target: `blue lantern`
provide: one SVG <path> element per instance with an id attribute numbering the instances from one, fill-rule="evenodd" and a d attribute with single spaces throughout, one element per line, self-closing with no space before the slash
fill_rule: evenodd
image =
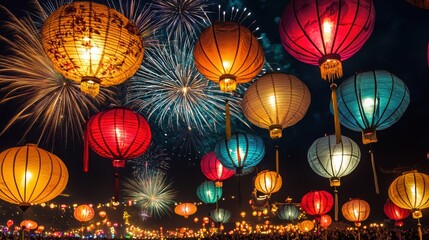
<path id="1" fill-rule="evenodd" d="M 257 165 L 263 158 L 265 154 L 265 148 L 264 144 L 262 140 L 259 136 L 249 134 L 241 133 L 236 133 L 232 135 L 230 139 L 224 139 L 217 143 L 214 151 L 216 156 L 224 167 L 231 169 L 235 169 L 237 174 L 241 174 L 243 169 L 244 170 Z"/>
<path id="2" fill-rule="evenodd" d="M 229 221 L 231 217 L 231 212 L 225 209 L 219 208 L 220 209 L 212 210 L 210 213 L 210 218 L 211 218 L 213 222 L 221 223 L 225 223 L 229 222 Z"/>
<path id="3" fill-rule="evenodd" d="M 277 215 L 279 218 L 279 219 L 287 221 L 292 221 L 296 220 L 299 216 L 299 209 L 294 205 L 289 203 L 280 207 L 278 210 Z"/>
<path id="4" fill-rule="evenodd" d="M 222 194 L 222 187 L 216 187 L 216 183 L 212 181 L 206 181 L 204 182 L 198 186 L 196 193 L 200 200 L 206 204 L 215 203 L 221 198 Z"/>
<path id="5" fill-rule="evenodd" d="M 338 104 L 338 108 L 340 116 L 340 120 L 342 125 L 354 131 L 362 131 L 363 144 L 377 142 L 376 131 L 386 129 L 399 120 L 409 105 L 410 99 L 410 95 L 407 87 L 404 82 L 394 75 L 386 71 L 381 70 L 358 73 L 347 79 L 337 88 Z"/>

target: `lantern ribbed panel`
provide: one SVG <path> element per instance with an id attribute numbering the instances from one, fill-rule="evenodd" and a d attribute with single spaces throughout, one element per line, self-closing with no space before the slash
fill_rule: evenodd
<path id="1" fill-rule="evenodd" d="M 282 185 L 282 179 L 280 175 L 275 171 L 263 171 L 259 173 L 258 173 L 255 179 L 254 183 L 255 187 L 258 191 L 268 195 L 279 191 Z"/>
<path id="2" fill-rule="evenodd" d="M 319 219 L 320 225 L 320 227 L 325 228 L 325 229 L 330 226 L 332 222 L 332 218 L 329 215 L 325 214 L 321 216 L 320 217 L 320 221 Z"/>
<path id="3" fill-rule="evenodd" d="M 59 195 L 65 188 L 67 184 L 69 175 L 66 165 L 57 156 L 34 145 L 30 144 L 23 146 L 10 148 L 0 153 L 0 198 L 6 201 L 14 204 L 25 205 L 37 204 L 49 201 Z"/>
<path id="4" fill-rule="evenodd" d="M 251 81 L 261 70 L 264 64 L 264 52 L 258 41 L 251 31 L 237 22 L 227 22 L 215 22 L 209 27 L 202 32 L 194 48 L 194 54 L 195 64 L 200 73 L 210 80 L 218 83 L 221 77 L 227 75 L 234 76 L 236 83 L 245 83 Z"/>
<path id="5" fill-rule="evenodd" d="M 355 225 L 360 226 L 360 222 L 365 221 L 369 216 L 370 212 L 370 208 L 369 204 L 365 201 L 360 199 L 352 199 L 348 201 L 342 206 L 342 213 L 343 215 L 347 220 L 355 223 Z"/>
<path id="6" fill-rule="evenodd" d="M 339 56 L 341 61 L 349 58 L 359 50 L 369 37 L 373 30 L 375 19 L 375 12 L 372 0 L 362 0 L 358 1 L 348 0 L 320 0 L 316 1 L 312 0 L 292 0 L 286 7 L 283 13 L 279 26 L 279 30 L 282 43 L 287 52 L 297 59 L 305 63 L 316 65 L 320 65 L 320 60 L 327 56 L 335 54 Z M 330 23 L 332 27 L 329 32 L 325 25 L 326 23 Z"/>
<path id="7" fill-rule="evenodd" d="M 63 6 L 59 8 L 48 17 L 44 23 L 41 33 L 42 44 L 47 55 L 51 59 L 56 70 L 67 78 L 76 81 L 80 83 L 83 77 L 92 77 L 97 78 L 102 86 L 108 86 L 120 84 L 132 76 L 139 68 L 143 58 L 144 49 L 142 40 L 137 28 L 133 22 L 115 10 L 104 5 L 93 2 L 75 2 Z"/>
<path id="8" fill-rule="evenodd" d="M 37 222 L 36 222 L 32 220 L 23 220 L 20 224 L 19 226 L 24 227 L 25 227 L 26 230 L 32 230 L 37 228 L 38 226 Z"/>
<path id="9" fill-rule="evenodd" d="M 339 178 L 347 175 L 353 171 L 357 166 L 359 164 L 361 155 L 359 147 L 354 141 L 347 137 L 342 136 L 342 143 L 336 144 L 336 135 L 330 135 L 318 139 L 312 144 L 307 153 L 307 158 L 310 166 L 314 172 L 323 177 L 328 178 Z"/>
<path id="10" fill-rule="evenodd" d="M 102 157 L 114 160 L 126 160 L 136 158 L 143 154 L 149 146 L 152 138 L 150 127 L 145 118 L 131 110 L 120 107 L 114 107 L 114 108 L 101 112 L 93 116 L 87 123 L 87 133 L 89 144 L 96 153 Z"/>
<path id="11" fill-rule="evenodd" d="M 429 207 L 429 175 L 428 175 L 414 171 L 405 173 L 394 180 L 391 184 L 388 190 L 388 194 L 391 201 L 398 206 L 405 209 L 409 209 L 413 212 Z"/>
<path id="12" fill-rule="evenodd" d="M 219 208 L 220 209 L 211 210 L 210 213 L 210 218 L 211 218 L 213 222 L 220 223 L 225 223 L 229 222 L 229 221 L 231 217 L 231 212 L 225 209 Z"/>
<path id="13" fill-rule="evenodd" d="M 231 169 L 236 169 L 238 174 L 243 169 L 247 169 L 251 167 L 256 166 L 263 158 L 265 154 L 265 148 L 264 144 L 262 140 L 259 136 L 255 135 L 240 133 L 236 133 L 231 136 L 230 140 L 224 139 L 220 141 L 215 145 L 215 149 L 214 151 L 217 157 L 224 167 Z"/>
<path id="14" fill-rule="evenodd" d="M 205 181 L 197 187 L 196 193 L 199 199 L 206 204 L 215 203 L 222 197 L 222 189 L 221 187 L 217 187 L 215 182 L 211 181 Z"/>
<path id="15" fill-rule="evenodd" d="M 307 232 L 311 231 L 314 227 L 314 223 L 310 220 L 305 220 L 303 221 L 299 223 L 298 222 L 298 227 L 301 232 Z"/>
<path id="16" fill-rule="evenodd" d="M 358 73 L 346 79 L 337 89 L 338 108 L 342 125 L 350 129 L 355 131 L 378 130 L 382 130 L 389 127 L 400 119 L 410 103 L 410 95 L 407 87 L 404 82 L 394 75 L 386 71 L 381 70 Z"/>
<path id="17" fill-rule="evenodd" d="M 304 195 L 301 200 L 301 207 L 307 214 L 312 215 L 319 217 L 324 214 L 330 211 L 334 205 L 334 201 L 333 197 L 330 193 L 326 191 L 321 190 L 319 191 L 312 191 Z"/>
<path id="18" fill-rule="evenodd" d="M 401 226 L 403 225 L 402 220 L 403 220 L 409 216 L 411 212 L 410 210 L 402 208 L 393 203 L 390 199 L 388 199 L 383 208 L 384 212 L 388 218 L 395 221 L 395 226 Z"/>
<path id="19" fill-rule="evenodd" d="M 310 93 L 307 86 L 295 76 L 282 73 L 270 73 L 264 75 L 252 84 L 245 92 L 241 104 L 245 117 L 251 122 L 257 126 L 263 128 L 270 129 L 270 127 L 278 125 L 284 128 L 294 125 L 303 118 L 307 111 L 310 104 L 311 98 Z"/>
<path id="20" fill-rule="evenodd" d="M 178 205 L 177 205 L 174 210 L 175 213 L 186 218 L 191 215 L 195 213 L 197 211 L 197 207 L 195 204 L 191 203 L 182 203 Z"/>
<path id="21" fill-rule="evenodd" d="M 277 216 L 282 220 L 289 221 L 293 221 L 297 219 L 299 215 L 299 210 L 295 205 L 289 204 L 287 204 L 280 207 L 279 208 L 277 212 Z"/>
<path id="22" fill-rule="evenodd" d="M 420 8 L 429 10 L 429 0 L 408 0 L 406 1 L 413 5 Z"/>
<path id="23" fill-rule="evenodd" d="M 94 217 L 95 213 L 94 209 L 90 206 L 85 204 L 81 205 L 80 205 L 74 209 L 74 215 L 75 219 L 81 222 L 84 222 L 89 221 Z"/>
<path id="24" fill-rule="evenodd" d="M 208 153 L 203 156 L 200 163 L 201 169 L 204 175 L 209 179 L 213 181 L 223 181 L 231 177 L 235 174 L 235 171 L 224 167 L 220 161 L 218 159 L 213 151 Z"/>

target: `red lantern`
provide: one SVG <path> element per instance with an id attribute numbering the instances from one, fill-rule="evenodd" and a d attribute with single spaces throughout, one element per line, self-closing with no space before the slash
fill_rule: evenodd
<path id="1" fill-rule="evenodd" d="M 388 199 L 386 203 L 384 205 L 384 212 L 388 218 L 395 221 L 395 226 L 402 227 L 403 225 L 403 220 L 409 216 L 411 212 L 410 210 L 401 208 L 395 204 L 389 199 Z"/>
<path id="2" fill-rule="evenodd" d="M 332 219 L 329 215 L 325 214 L 321 216 L 320 219 L 320 227 L 324 228 L 324 229 L 328 228 L 331 224 L 332 223 Z"/>
<path id="3" fill-rule="evenodd" d="M 208 153 L 203 156 L 200 163 L 201 169 L 204 175 L 209 179 L 213 181 L 216 181 L 216 186 L 218 187 L 222 187 L 222 181 L 223 181 L 229 178 L 235 174 L 235 170 L 232 170 L 224 167 L 218 159 L 213 151 Z"/>
<path id="4" fill-rule="evenodd" d="M 88 171 L 88 145 L 99 155 L 105 158 L 112 159 L 114 167 L 125 167 L 125 160 L 136 158 L 140 156 L 148 149 L 152 136 L 149 124 L 144 117 L 125 107 L 115 107 L 99 113 L 90 118 L 87 124 L 85 136 L 84 172 Z M 115 175 L 116 180 L 115 199 L 117 199 L 118 191 L 118 172 Z"/>
<path id="5" fill-rule="evenodd" d="M 328 212 L 332 209 L 334 202 L 333 196 L 328 192 L 326 191 L 321 190 L 319 191 L 312 191 L 306 194 L 302 197 L 301 203 L 301 207 L 307 214 L 315 216 L 318 221 L 320 217 L 320 216 Z"/>
<path id="6" fill-rule="evenodd" d="M 8 220 L 6 226 L 7 224 L 8 229 L 9 228 L 14 224 L 14 221 L 12 220 Z"/>

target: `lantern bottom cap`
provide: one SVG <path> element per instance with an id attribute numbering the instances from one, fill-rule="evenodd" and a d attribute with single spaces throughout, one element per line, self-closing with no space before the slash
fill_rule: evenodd
<path id="1" fill-rule="evenodd" d="M 271 140 L 272 139 L 278 139 L 282 137 L 282 129 L 283 131 L 282 125 L 277 124 L 269 126 L 269 131 Z"/>
<path id="2" fill-rule="evenodd" d="M 100 79 L 93 77 L 83 77 L 81 81 L 80 86 L 81 91 L 93 97 L 95 97 L 99 94 L 100 84 Z"/>
<path id="3" fill-rule="evenodd" d="M 227 74 L 221 76 L 219 81 L 220 89 L 223 92 L 233 92 L 236 88 L 237 84 L 234 76 L 232 75 L 227 75 Z"/>
<path id="4" fill-rule="evenodd" d="M 332 58 L 326 58 L 324 62 L 320 64 L 321 78 L 324 80 L 328 80 L 329 82 L 333 82 L 333 80 L 341 78 L 343 75 L 342 64 L 340 60 L 338 59 Z"/>

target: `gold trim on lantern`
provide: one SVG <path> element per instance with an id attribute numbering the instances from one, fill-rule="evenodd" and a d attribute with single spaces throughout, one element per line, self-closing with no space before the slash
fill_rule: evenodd
<path id="1" fill-rule="evenodd" d="M 422 217 L 422 214 L 420 210 L 418 209 L 413 209 L 412 212 L 412 216 L 414 219 L 418 219 Z"/>
<path id="2" fill-rule="evenodd" d="M 269 126 L 269 131 L 271 140 L 272 139 L 277 139 L 282 137 L 282 125 L 278 124 L 273 125 Z"/>
<path id="3" fill-rule="evenodd" d="M 324 56 L 319 60 L 319 64 L 321 73 L 321 78 L 324 80 L 328 80 L 328 81 L 333 83 L 334 79 L 338 79 L 342 77 L 343 75 L 342 65 L 340 56 L 336 54 L 329 54 Z"/>
<path id="4" fill-rule="evenodd" d="M 80 87 L 81 91 L 93 97 L 97 96 L 99 93 L 100 85 L 100 81 L 98 78 L 92 77 L 83 77 L 81 82 Z"/>
<path id="5" fill-rule="evenodd" d="M 362 131 L 362 140 L 363 144 L 365 144 L 374 143 L 378 141 L 377 139 L 376 132 L 374 129 L 370 129 L 368 130 Z"/>
<path id="6" fill-rule="evenodd" d="M 223 183 L 220 181 L 216 181 L 215 184 L 216 187 L 223 187 Z"/>
<path id="7" fill-rule="evenodd" d="M 237 83 L 235 78 L 233 75 L 229 75 L 227 74 L 221 76 L 219 81 L 220 89 L 223 92 L 232 92 L 236 89 Z"/>
<path id="8" fill-rule="evenodd" d="M 338 177 L 333 177 L 329 179 L 330 183 L 330 186 L 333 187 L 339 187 L 340 185 L 340 178 Z"/>

